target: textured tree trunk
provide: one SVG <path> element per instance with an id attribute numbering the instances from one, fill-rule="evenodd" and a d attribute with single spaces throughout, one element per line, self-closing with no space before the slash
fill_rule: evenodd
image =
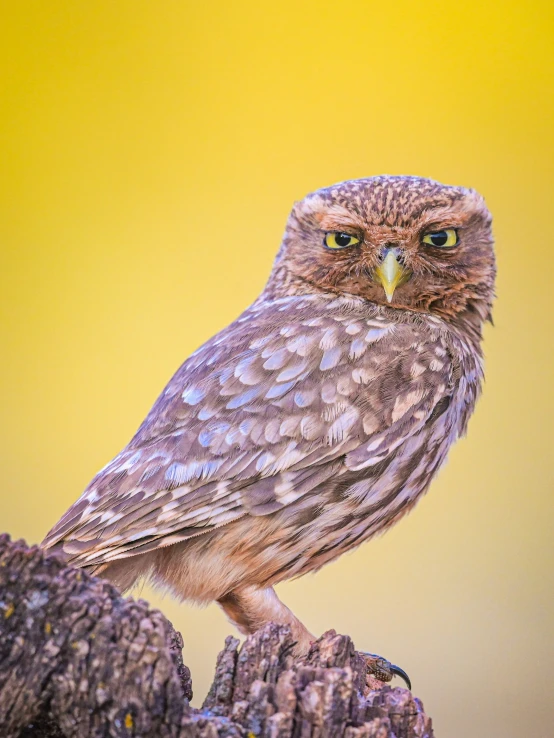
<path id="1" fill-rule="evenodd" d="M 293 644 L 289 629 L 271 624 L 242 643 L 230 636 L 218 658 L 214 682 L 201 710 L 191 708 L 192 686 L 189 669 L 182 663 L 182 638 L 159 611 L 151 609 L 145 601 L 123 598 L 113 586 L 35 548 L 0 535 L 0 737 L 5 738 L 105 738 L 110 737 L 203 738 L 264 736 L 268 738 L 433 738 L 431 722 L 408 690 L 386 686 L 366 676 L 365 662 L 348 637 L 328 632 L 314 644 L 307 658 L 295 661 L 291 654 Z"/>

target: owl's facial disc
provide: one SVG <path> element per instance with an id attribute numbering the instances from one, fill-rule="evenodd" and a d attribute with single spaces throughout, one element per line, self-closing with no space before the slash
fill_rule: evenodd
<path id="1" fill-rule="evenodd" d="M 402 264 L 402 260 L 401 250 L 396 247 L 385 247 L 381 254 L 381 261 L 374 271 L 374 278 L 383 286 L 388 303 L 391 303 L 396 288 L 410 279 L 412 272 Z"/>
<path id="2" fill-rule="evenodd" d="M 483 321 L 489 316 L 494 295 L 495 266 L 490 214 L 480 195 L 466 188 L 445 185 L 420 177 L 384 175 L 339 183 L 310 194 L 295 205 L 289 219 L 282 245 L 266 290 L 267 297 L 287 296 L 307 293 L 352 295 L 382 307 L 436 314 L 448 320 Z"/>

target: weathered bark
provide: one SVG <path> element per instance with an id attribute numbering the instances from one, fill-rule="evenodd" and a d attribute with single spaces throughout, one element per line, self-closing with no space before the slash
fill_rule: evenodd
<path id="1" fill-rule="evenodd" d="M 242 643 L 230 636 L 218 658 L 214 682 L 200 711 L 189 706 L 192 695 L 190 672 L 181 660 L 182 638 L 159 611 L 151 609 L 145 601 L 123 598 L 111 584 L 70 567 L 57 558 L 20 542 L 11 543 L 7 536 L 0 536 L 0 737 L 5 738 L 105 738 L 115 736 L 221 738 L 263 736 L 270 738 L 432 738 L 431 722 L 408 690 L 384 686 L 368 690 L 364 658 L 354 650 L 351 640 L 331 631 L 318 640 L 305 660 L 292 658 L 293 643 L 289 629 L 271 624 Z"/>

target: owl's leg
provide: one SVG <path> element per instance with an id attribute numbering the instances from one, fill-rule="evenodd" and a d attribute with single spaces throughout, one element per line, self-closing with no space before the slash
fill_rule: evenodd
<path id="1" fill-rule="evenodd" d="M 315 638 L 289 609 L 278 598 L 273 588 L 269 587 L 262 589 L 250 586 L 232 592 L 217 601 L 220 605 L 229 619 L 234 623 L 241 633 L 247 635 L 256 631 L 269 622 L 290 626 L 292 631 L 293 639 L 296 643 L 294 652 L 298 655 L 306 653 Z"/>

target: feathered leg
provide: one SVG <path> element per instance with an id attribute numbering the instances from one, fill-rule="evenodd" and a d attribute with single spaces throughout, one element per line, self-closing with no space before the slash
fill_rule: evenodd
<path id="1" fill-rule="evenodd" d="M 296 643 L 295 652 L 299 655 L 307 652 L 311 643 L 315 638 L 289 609 L 278 598 L 272 587 L 262 589 L 250 586 L 230 593 L 217 601 L 229 619 L 234 623 L 241 633 L 248 635 L 256 631 L 269 622 L 273 622 L 291 627 L 293 638 Z"/>

